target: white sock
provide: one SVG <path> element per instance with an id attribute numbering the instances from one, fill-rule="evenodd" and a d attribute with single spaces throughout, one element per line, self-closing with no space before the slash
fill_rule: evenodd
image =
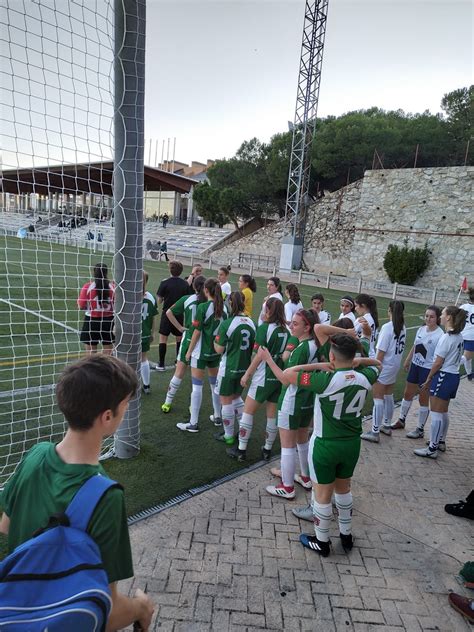
<path id="1" fill-rule="evenodd" d="M 248 413 L 244 412 L 241 420 L 239 426 L 239 450 L 246 450 L 249 439 L 252 431 L 253 425 L 253 415 Z"/>
<path id="2" fill-rule="evenodd" d="M 436 450 L 438 447 L 439 441 L 441 437 L 443 424 L 443 413 L 433 412 L 432 410 L 431 415 L 430 440 L 429 446 L 430 450 Z"/>
<path id="3" fill-rule="evenodd" d="M 142 383 L 145 387 L 150 385 L 150 365 L 148 359 L 147 361 L 141 362 L 141 366 L 140 369 L 141 373 Z"/>
<path id="4" fill-rule="evenodd" d="M 443 413 L 443 422 L 441 434 L 440 441 L 445 441 L 447 433 L 449 426 L 449 417 L 448 413 Z"/>
<path id="5" fill-rule="evenodd" d="M 429 415 L 429 407 L 425 406 L 420 406 L 419 410 L 418 425 L 417 423 L 418 428 L 423 429 L 425 425 Z"/>
<path id="6" fill-rule="evenodd" d="M 277 422 L 276 418 L 268 418 L 267 416 L 266 430 L 265 443 L 264 448 L 267 450 L 271 450 L 276 439 L 278 433 Z"/>
<path id="7" fill-rule="evenodd" d="M 201 380 L 198 381 L 201 383 L 195 383 L 193 380 L 192 388 L 190 404 L 191 402 L 191 414 L 190 423 L 193 425 L 197 425 L 198 423 L 200 409 L 202 401 L 203 391 L 203 385 Z"/>
<path id="8" fill-rule="evenodd" d="M 214 418 L 221 418 L 222 414 L 222 409 L 220 400 L 220 396 L 215 391 L 215 389 L 217 378 L 216 376 L 209 376 L 208 379 L 211 392 L 213 407 L 214 414 Z"/>
<path id="9" fill-rule="evenodd" d="M 401 404 L 400 413 L 400 419 L 404 422 L 410 410 L 412 404 L 412 400 L 407 400 L 403 399 Z"/>
<path id="10" fill-rule="evenodd" d="M 382 421 L 384 408 L 384 399 L 374 399 L 373 402 L 372 425 L 372 431 L 375 433 L 379 433 L 380 426 Z"/>
<path id="11" fill-rule="evenodd" d="M 392 422 L 394 410 L 394 398 L 393 394 L 384 395 L 384 424 L 389 426 Z"/>
<path id="12" fill-rule="evenodd" d="M 167 393 L 165 402 L 166 404 L 170 404 L 172 403 L 176 393 L 178 390 L 182 382 L 182 379 L 175 376 L 173 376 L 170 382 Z"/>
<path id="13" fill-rule="evenodd" d="M 285 487 L 294 487 L 294 478 L 296 470 L 296 448 L 281 448 L 281 466 L 282 482 Z"/>
<path id="14" fill-rule="evenodd" d="M 322 542 L 329 542 L 329 529 L 332 513 L 332 507 L 331 503 L 325 504 L 321 504 L 314 500 L 313 505 L 314 526 L 317 539 Z"/>
<path id="15" fill-rule="evenodd" d="M 339 529 L 341 534 L 348 535 L 351 533 L 352 514 L 353 500 L 352 494 L 353 493 L 349 492 L 344 494 L 335 493 L 336 506 L 338 511 L 339 523 Z"/>
<path id="16" fill-rule="evenodd" d="M 242 417 L 244 407 L 244 403 L 243 398 L 239 397 L 235 399 L 234 399 L 232 403 L 234 408 L 234 412 L 235 418 L 236 421 L 238 426 L 240 425 L 240 421 Z"/>
<path id="17" fill-rule="evenodd" d="M 472 358 L 468 359 L 464 354 L 462 357 L 462 363 L 464 366 L 466 374 L 469 375 L 472 373 Z"/>
<path id="18" fill-rule="evenodd" d="M 226 438 L 230 438 L 234 436 L 234 421 L 235 417 L 234 408 L 233 404 L 226 404 L 222 406 L 222 418 L 225 436 Z"/>
<path id="19" fill-rule="evenodd" d="M 308 478 L 309 476 L 309 465 L 308 461 L 309 445 L 309 441 L 303 444 L 297 444 L 297 448 L 300 466 L 301 475 Z"/>

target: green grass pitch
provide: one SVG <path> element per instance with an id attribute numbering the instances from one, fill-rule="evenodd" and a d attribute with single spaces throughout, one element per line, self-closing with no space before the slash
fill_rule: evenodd
<path id="1" fill-rule="evenodd" d="M 102 259 L 111 265 L 111 257 L 54 244 L 0 237 L 3 254 L 0 264 L 0 372 L 2 387 L 0 402 L 0 485 L 4 482 L 20 457 L 20 452 L 41 440 L 57 439 L 63 431 L 62 419 L 55 407 L 52 391 L 32 391 L 54 383 L 64 364 L 82 354 L 77 332 L 84 318 L 75 305 L 79 289 L 89 278 L 91 266 Z M 161 408 L 172 370 L 162 373 L 152 372 L 150 396 L 142 396 L 141 429 L 141 451 L 138 457 L 130 461 L 107 461 L 105 466 L 110 475 L 120 481 L 126 488 L 127 507 L 130 514 L 164 501 L 186 490 L 212 481 L 242 467 L 225 455 L 225 447 L 213 439 L 215 428 L 208 419 L 212 412 L 209 388 L 205 384 L 201 418 L 201 432 L 197 434 L 182 433 L 176 429 L 176 423 L 188 419 L 190 380 L 187 374 L 169 415 L 162 414 Z M 335 319 L 339 313 L 339 299 L 345 292 L 300 285 L 303 304 L 309 306 L 311 293 L 321 291 L 326 299 L 325 307 Z M 265 416 L 262 408 L 255 419 L 255 426 L 248 450 L 248 464 L 259 460 L 265 425 Z M 423 305 L 406 303 L 406 322 L 408 329 L 406 353 L 410 349 L 416 328 L 422 324 Z M 146 261 L 145 268 L 150 275 L 148 290 L 155 292 L 161 280 L 168 276 L 166 263 Z M 257 278 L 258 293 L 254 296 L 254 316 L 256 316 L 266 293 L 265 278 Z M 388 299 L 377 299 L 381 323 L 386 322 Z M 402 370 L 396 386 L 395 399 L 401 399 L 405 376 Z M 169 345 L 166 364 L 172 364 L 175 357 L 174 343 Z M 157 361 L 157 340 L 150 351 L 150 360 Z M 230 274 L 232 288 L 237 290 L 237 275 Z M 206 276 L 216 276 L 216 270 L 205 270 Z M 368 401 L 365 412 L 371 409 Z"/>

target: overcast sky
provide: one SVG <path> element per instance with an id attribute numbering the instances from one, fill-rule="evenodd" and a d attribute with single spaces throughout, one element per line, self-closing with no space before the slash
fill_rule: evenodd
<path id="1" fill-rule="evenodd" d="M 147 0 L 146 139 L 152 138 L 152 164 L 155 157 L 155 141 L 158 140 L 158 161 L 161 157 L 163 139 L 176 137 L 176 159 L 186 162 L 233 156 L 243 140 L 255 137 L 266 141 L 275 133 L 286 130 L 288 119 L 293 121 L 305 0 Z M 318 116 L 338 115 L 350 110 L 374 106 L 411 112 L 440 111 L 440 101 L 444 93 L 472 83 L 472 44 L 473 38 L 472 7 L 470 0 L 330 0 Z M 147 143 L 144 158 L 148 163 L 149 147 Z"/>

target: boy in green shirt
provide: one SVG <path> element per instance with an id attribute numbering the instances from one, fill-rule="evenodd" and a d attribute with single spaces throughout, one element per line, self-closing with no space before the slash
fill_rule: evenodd
<path id="1" fill-rule="evenodd" d="M 9 551 L 31 538 L 34 532 L 47 524 L 51 515 L 65 511 L 75 494 L 85 481 L 97 473 L 107 475 L 98 461 L 103 438 L 112 435 L 118 428 L 128 407 L 129 399 L 135 394 L 138 384 L 136 375 L 128 365 L 115 357 L 99 354 L 90 356 L 66 367 L 56 387 L 57 403 L 69 426 L 62 441 L 56 445 L 46 442 L 37 444 L 28 452 L 3 490 L 0 501 L 4 511 L 0 524 L 0 532 L 7 534 Z M 133 576 L 132 560 L 123 490 L 115 487 L 106 493 L 95 510 L 87 531 L 98 545 L 108 577 L 112 600 L 112 608 L 106 631 L 119 630 L 138 620 L 142 630 L 148 630 L 153 612 L 153 602 L 139 589 L 133 599 L 118 592 L 117 581 Z"/>
<path id="2" fill-rule="evenodd" d="M 315 393 L 314 408 L 314 428 L 309 447 L 309 464 L 314 496 L 313 510 L 316 535 L 301 534 L 300 543 L 326 558 L 330 552 L 329 527 L 332 514 L 331 496 L 334 490 L 339 517 L 340 538 L 344 551 L 352 550 L 351 520 L 352 509 L 351 479 L 359 457 L 361 440 L 362 422 L 361 414 L 367 395 L 378 376 L 378 368 L 382 364 L 375 359 L 355 357 L 358 349 L 358 341 L 346 334 L 332 336 L 328 363 L 319 363 L 292 367 L 282 371 L 273 361 L 267 350 L 259 349 L 258 356 L 266 362 L 283 384 L 292 384 Z"/>

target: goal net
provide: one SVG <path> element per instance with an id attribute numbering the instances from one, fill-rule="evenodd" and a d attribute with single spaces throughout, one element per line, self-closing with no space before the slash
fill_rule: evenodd
<path id="1" fill-rule="evenodd" d="M 109 280 L 114 278 L 115 229 L 112 185 L 114 149 L 114 0 L 4 0 L 0 8 L 1 70 L 0 94 L 1 100 L 0 126 L 2 148 L 0 206 L 0 488 L 6 482 L 27 449 L 40 440 L 57 440 L 64 431 L 64 419 L 55 406 L 54 389 L 59 374 L 66 364 L 84 355 L 85 346 L 79 339 L 85 316 L 76 302 L 83 285 L 94 280 L 93 269 L 96 264 L 107 265 Z M 141 261 L 137 261 L 135 278 L 141 275 Z M 138 227 L 129 226 L 131 231 L 140 234 Z M 127 305 L 122 305 L 122 313 L 127 313 Z"/>

